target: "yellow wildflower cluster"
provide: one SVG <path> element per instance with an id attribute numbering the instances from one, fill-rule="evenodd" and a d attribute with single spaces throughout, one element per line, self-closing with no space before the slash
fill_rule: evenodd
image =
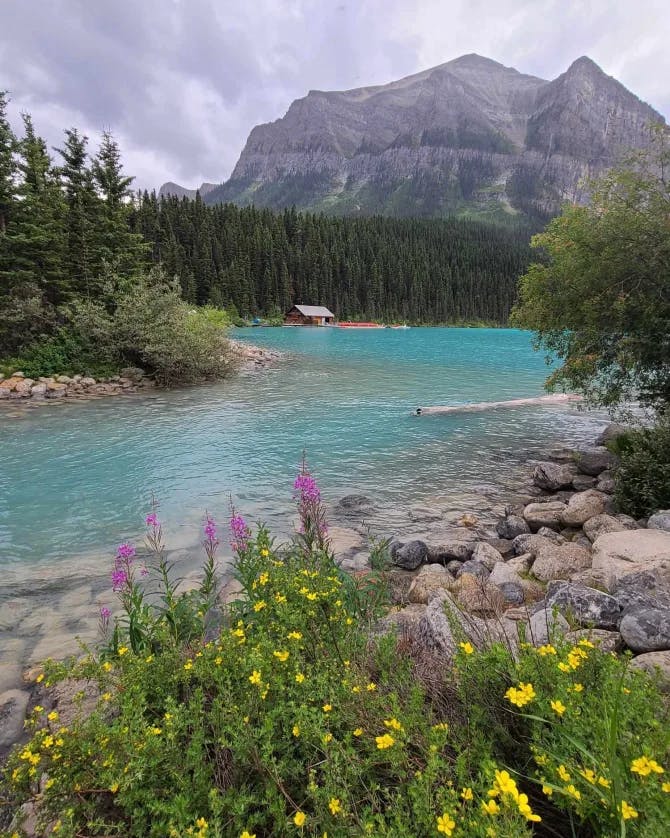
<path id="1" fill-rule="evenodd" d="M 511 801 L 515 803 L 521 815 L 531 822 L 540 822 L 542 817 L 532 812 L 527 795 L 519 792 L 515 781 L 507 771 L 496 770 L 495 774 L 495 779 L 492 788 L 488 791 L 489 802 L 483 805 L 484 810 L 489 814 L 497 814 L 499 810 L 497 804 L 493 807 L 490 805 L 496 803 L 496 798 L 500 798 L 503 801 L 507 802 Z"/>
<path id="2" fill-rule="evenodd" d="M 657 762 L 655 760 L 643 755 L 643 756 L 633 760 L 630 767 L 631 772 L 636 773 L 641 776 L 648 776 L 652 773 L 663 774 L 665 769 Z"/>
<path id="3" fill-rule="evenodd" d="M 506 691 L 505 696 L 510 702 L 520 708 L 531 702 L 536 696 L 536 694 L 532 684 L 521 682 L 517 688 L 511 687 Z"/>

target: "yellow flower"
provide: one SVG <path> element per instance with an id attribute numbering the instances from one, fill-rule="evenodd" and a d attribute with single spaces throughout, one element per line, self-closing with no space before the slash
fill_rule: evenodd
<path id="1" fill-rule="evenodd" d="M 647 776 L 653 772 L 660 774 L 664 772 L 663 767 L 656 762 L 656 761 L 645 756 L 643 756 L 632 761 L 630 768 L 631 772 L 639 774 L 641 776 Z"/>
<path id="2" fill-rule="evenodd" d="M 117 793 L 119 786 L 118 782 L 114 782 L 109 786 L 109 790 L 113 793 Z"/>
<path id="3" fill-rule="evenodd" d="M 111 663 L 109 661 L 105 661 L 107 662 L 103 663 L 102 667 L 105 672 L 107 672 L 111 671 L 113 667 Z"/>
<path id="4" fill-rule="evenodd" d="M 263 600 L 259 600 L 253 607 L 254 612 L 259 612 L 266 607 L 266 602 Z"/>
<path id="5" fill-rule="evenodd" d="M 353 734 L 355 737 L 359 737 L 364 733 L 363 728 L 359 727 L 357 727 L 357 728 L 353 730 Z"/>
<path id="6" fill-rule="evenodd" d="M 240 836 L 240 838 L 256 838 L 256 833 L 252 834 L 245 830 Z"/>
<path id="7" fill-rule="evenodd" d="M 583 769 L 579 772 L 590 784 L 595 784 L 597 780 L 595 773 L 592 769 Z"/>
<path id="8" fill-rule="evenodd" d="M 47 719 L 51 722 L 55 722 L 59 719 L 59 715 L 57 711 L 52 711 L 47 715 Z"/>
<path id="9" fill-rule="evenodd" d="M 663 792 L 668 793 L 670 793 L 670 782 L 664 782 L 661 787 Z"/>
<path id="10" fill-rule="evenodd" d="M 103 700 L 107 702 L 111 700 L 112 696 L 113 695 L 109 692 L 106 692 L 101 696 Z"/>
<path id="11" fill-rule="evenodd" d="M 455 822 L 446 811 L 442 815 L 437 817 L 437 831 L 446 835 L 451 836 L 455 827 Z"/>
<path id="12" fill-rule="evenodd" d="M 376 737 L 377 748 L 381 750 L 386 749 L 391 747 L 395 744 L 395 740 L 392 736 L 388 734 L 384 734 L 384 735 Z"/>
<path id="13" fill-rule="evenodd" d="M 324 704 L 322 708 L 324 713 L 328 713 L 329 712 L 333 709 L 331 704 Z"/>
<path id="14" fill-rule="evenodd" d="M 367 691 L 371 692 L 377 690 L 377 686 L 374 682 L 370 682 L 366 687 Z"/>
<path id="15" fill-rule="evenodd" d="M 332 797 L 329 802 L 329 808 L 332 815 L 336 815 L 342 812 L 342 808 L 340 799 Z"/>
<path id="16" fill-rule="evenodd" d="M 559 777 L 565 782 L 570 782 L 571 776 L 563 764 L 560 764 L 557 770 Z"/>
<path id="17" fill-rule="evenodd" d="M 529 822 L 541 822 L 541 817 L 533 812 L 529 804 L 528 796 L 522 793 L 518 795 L 516 800 L 519 811 Z"/>
<path id="18" fill-rule="evenodd" d="M 162 733 L 162 729 L 158 727 L 154 726 L 150 728 L 150 733 L 157 736 L 161 734 Z"/>
<path id="19" fill-rule="evenodd" d="M 281 650 L 283 651 L 275 651 L 274 650 L 273 655 L 282 662 L 284 662 L 288 659 L 289 655 L 289 652 L 285 650 Z"/>
<path id="20" fill-rule="evenodd" d="M 261 685 L 261 672 L 255 669 L 251 675 L 250 675 L 248 680 L 253 684 L 257 685 Z"/>
<path id="21" fill-rule="evenodd" d="M 547 759 L 546 755 L 536 755 L 535 757 L 534 755 L 534 760 L 538 766 L 543 766 L 547 764 Z"/>
<path id="22" fill-rule="evenodd" d="M 574 683 L 572 689 L 573 691 L 578 693 L 583 691 L 584 688 L 582 683 Z"/>
<path id="23" fill-rule="evenodd" d="M 129 650 L 126 646 L 122 646 L 118 648 L 118 655 L 120 656 L 124 656 Z"/>
<path id="24" fill-rule="evenodd" d="M 500 811 L 500 807 L 494 799 L 491 799 L 486 803 L 482 801 L 482 810 L 486 813 L 490 815 L 497 815 Z"/>
<path id="25" fill-rule="evenodd" d="M 623 819 L 626 820 L 633 819 L 638 817 L 638 812 L 623 799 L 621 806 L 621 811 Z"/>
<path id="26" fill-rule="evenodd" d="M 462 642 L 458 644 L 460 648 L 466 655 L 470 655 L 474 653 L 474 648 L 470 642 Z"/>
<path id="27" fill-rule="evenodd" d="M 562 672 L 566 673 L 571 671 L 571 667 L 567 664 L 563 662 L 559 662 L 557 666 Z"/>
<path id="28" fill-rule="evenodd" d="M 155 655 L 151 654 L 145 658 L 145 663 L 149 664 L 153 662 L 154 658 L 154 656 Z"/>
<path id="29" fill-rule="evenodd" d="M 585 648 L 594 649 L 595 647 L 593 643 L 587 639 L 583 638 L 579 640 L 578 645 Z"/>
<path id="30" fill-rule="evenodd" d="M 269 556 L 269 550 L 266 548 L 262 548 L 260 551 L 260 555 L 265 558 Z"/>
<path id="31" fill-rule="evenodd" d="M 302 673 L 297 673 L 295 676 L 295 681 L 298 683 L 303 683 L 305 679 L 305 675 Z"/>
<path id="32" fill-rule="evenodd" d="M 33 708 L 33 712 L 34 714 L 38 714 L 44 711 L 44 707 L 38 704 Z"/>
<path id="33" fill-rule="evenodd" d="M 287 635 L 288 639 L 293 639 L 298 640 L 302 639 L 302 635 L 301 632 L 296 631 L 292 631 Z"/>
<path id="34" fill-rule="evenodd" d="M 277 592 L 274 597 L 275 601 L 278 603 L 283 603 L 287 602 L 287 600 L 286 596 L 278 592 Z"/>
<path id="35" fill-rule="evenodd" d="M 387 728 L 392 729 L 398 731 L 403 731 L 403 726 L 396 718 L 392 718 L 388 720 L 384 720 L 384 724 Z"/>
<path id="36" fill-rule="evenodd" d="M 553 793 L 553 789 L 545 784 L 543 784 L 542 787 L 542 791 L 547 797 L 551 797 Z"/>
<path id="37" fill-rule="evenodd" d="M 532 685 L 533 684 L 521 682 L 518 688 L 511 687 L 506 691 L 505 696 L 511 703 L 521 708 L 532 701 L 537 696 Z"/>
<path id="38" fill-rule="evenodd" d="M 298 724 L 295 724 L 292 729 L 292 733 L 295 738 L 299 737 L 301 732 Z"/>
<path id="39" fill-rule="evenodd" d="M 306 818 L 305 812 L 297 811 L 294 817 L 294 822 L 296 826 L 301 827 L 305 824 Z"/>
<path id="40" fill-rule="evenodd" d="M 598 776 L 598 784 L 605 788 L 610 788 L 611 784 L 609 780 L 602 776 Z"/>
<path id="41" fill-rule="evenodd" d="M 540 656 L 555 655 L 557 654 L 556 649 L 550 644 L 546 644 L 540 647 L 536 650 Z"/>
<path id="42" fill-rule="evenodd" d="M 193 667 L 193 662 L 192 660 L 188 660 L 183 666 L 184 670 L 188 671 L 192 669 Z"/>
<path id="43" fill-rule="evenodd" d="M 59 818 L 54 824 L 52 828 L 52 832 L 54 833 L 60 831 L 62 824 L 61 820 Z"/>
<path id="44" fill-rule="evenodd" d="M 565 713 L 567 708 L 561 701 L 557 699 L 550 702 L 552 708 L 560 717 Z"/>
<path id="45" fill-rule="evenodd" d="M 473 793 L 471 787 L 466 787 L 462 789 L 461 798 L 466 801 L 473 801 Z"/>
<path id="46" fill-rule="evenodd" d="M 44 677 L 44 673 L 42 673 L 38 675 L 36 679 L 36 683 L 40 683 L 43 681 Z"/>
<path id="47" fill-rule="evenodd" d="M 332 733 L 328 732 L 323 736 L 323 740 L 322 740 L 324 744 L 327 744 L 332 741 L 334 737 Z"/>
<path id="48" fill-rule="evenodd" d="M 565 787 L 565 792 L 577 800 L 581 800 L 581 793 L 574 785 L 570 784 Z"/>
<path id="49" fill-rule="evenodd" d="M 356 685 L 352 687 L 352 692 L 355 693 L 360 693 L 361 689 L 360 686 Z"/>

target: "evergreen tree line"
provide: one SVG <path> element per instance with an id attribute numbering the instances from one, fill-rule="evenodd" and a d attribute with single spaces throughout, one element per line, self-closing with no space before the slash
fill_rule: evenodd
<path id="1" fill-rule="evenodd" d="M 6 115 L 7 97 L 0 92 L 0 355 L 6 358 L 65 329 L 82 302 L 99 305 L 112 317 L 121 295 L 147 275 L 164 290 L 174 277 L 186 303 L 232 309 L 243 316 L 278 316 L 295 303 L 328 305 L 338 317 L 434 323 L 481 320 L 505 323 L 515 297 L 516 278 L 528 264 L 528 230 L 507 230 L 467 221 L 438 221 L 373 217 L 355 219 L 227 205 L 207 206 L 200 201 L 131 192 L 132 178 L 124 175 L 118 143 L 106 132 L 96 154 L 90 156 L 87 138 L 75 129 L 65 130 L 64 143 L 51 154 L 44 140 L 36 133 L 30 115 L 23 115 L 23 137 L 14 135 Z"/>
<path id="2" fill-rule="evenodd" d="M 515 298 L 516 280 L 529 263 L 528 229 L 508 230 L 470 221 L 331 217 L 287 209 L 281 212 L 229 204 L 206 206 L 197 195 L 195 200 L 144 193 L 136 204 L 130 226 L 151 245 L 151 259 L 162 264 L 169 275 L 179 276 L 184 298 L 193 303 L 235 308 L 241 314 L 270 316 L 284 312 L 295 303 L 328 305 L 340 319 L 358 318 L 432 323 L 481 320 L 505 323 Z"/>

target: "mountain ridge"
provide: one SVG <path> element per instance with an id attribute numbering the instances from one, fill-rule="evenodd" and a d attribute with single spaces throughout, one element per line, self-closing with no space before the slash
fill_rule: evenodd
<path id="1" fill-rule="evenodd" d="M 389 83 L 340 91 L 313 90 L 291 103 L 283 118 L 253 127 L 229 180 L 202 195 L 206 203 L 229 202 L 279 208 L 290 206 L 333 214 L 381 214 L 395 216 L 442 217 L 452 215 L 513 223 L 518 219 L 544 220 L 559 211 L 563 201 L 583 202 L 588 196 L 584 181 L 605 171 L 630 150 L 643 148 L 649 143 L 649 124 L 666 120 L 585 55 L 578 58 L 553 81 L 534 77 L 473 52 Z"/>

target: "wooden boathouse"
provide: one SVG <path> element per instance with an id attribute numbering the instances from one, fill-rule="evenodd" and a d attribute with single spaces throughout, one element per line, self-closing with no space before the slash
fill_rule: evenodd
<path id="1" fill-rule="evenodd" d="M 323 306 L 314 306 L 313 305 L 294 305 L 286 314 L 284 320 L 284 325 L 291 326 L 325 326 L 334 324 L 335 316 L 330 310 Z"/>

